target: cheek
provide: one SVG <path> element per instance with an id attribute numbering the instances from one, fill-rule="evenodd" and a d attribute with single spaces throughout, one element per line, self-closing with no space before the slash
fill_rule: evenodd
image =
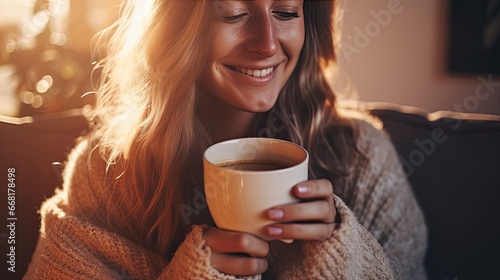
<path id="1" fill-rule="evenodd" d="M 238 30 L 232 29 L 217 27 L 212 34 L 210 49 L 209 54 L 210 52 L 211 61 L 216 62 L 226 57 L 230 54 L 235 50 L 239 43 L 239 38 L 242 36 L 238 34 Z"/>
<path id="2" fill-rule="evenodd" d="M 291 28 L 289 27 L 282 30 L 280 37 L 281 42 L 283 42 L 283 46 L 291 59 L 295 59 L 299 56 L 305 41 L 305 30 L 303 21 L 300 21 L 295 27 Z"/>
<path id="3" fill-rule="evenodd" d="M 304 23 L 302 18 L 299 29 L 297 28 L 295 36 L 295 45 L 296 51 L 300 54 L 301 51 L 303 47 L 305 40 L 305 28 Z"/>

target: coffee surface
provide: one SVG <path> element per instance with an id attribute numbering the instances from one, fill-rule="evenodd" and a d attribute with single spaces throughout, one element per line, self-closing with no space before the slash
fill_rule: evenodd
<path id="1" fill-rule="evenodd" d="M 217 164 L 217 165 L 225 168 L 234 170 L 251 171 L 269 171 L 282 169 L 287 168 L 292 166 L 293 164 L 285 161 L 279 160 L 228 160 L 230 161 L 225 161 Z"/>

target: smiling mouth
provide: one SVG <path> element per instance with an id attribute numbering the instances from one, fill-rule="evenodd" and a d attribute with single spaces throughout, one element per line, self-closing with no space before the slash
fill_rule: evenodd
<path id="1" fill-rule="evenodd" d="M 239 72 L 248 76 L 257 77 L 264 77 L 268 76 L 274 71 L 274 67 L 267 68 L 263 69 L 249 69 L 237 67 L 233 67 L 231 68 L 238 72 Z"/>

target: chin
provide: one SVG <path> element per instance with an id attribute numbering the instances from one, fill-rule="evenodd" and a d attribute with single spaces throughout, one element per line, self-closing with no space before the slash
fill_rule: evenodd
<path id="1" fill-rule="evenodd" d="M 252 113 L 264 113 L 269 111 L 275 106 L 276 102 L 263 102 L 263 103 L 252 105 L 249 106 L 249 105 L 243 107 L 241 110 Z"/>

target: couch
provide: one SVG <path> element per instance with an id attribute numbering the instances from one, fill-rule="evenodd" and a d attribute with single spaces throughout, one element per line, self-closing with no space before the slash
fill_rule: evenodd
<path id="1" fill-rule="evenodd" d="M 430 279 L 450 280 L 475 279 L 500 279 L 500 116 L 445 112 L 428 113 L 420 109 L 384 103 L 368 103 L 362 107 L 380 119 L 399 153 L 402 164 L 418 201 L 423 210 L 429 230 L 429 243 L 425 262 L 428 274 Z"/>
<path id="2" fill-rule="evenodd" d="M 359 103 L 358 109 L 367 111 L 380 119 L 399 153 L 402 164 L 424 213 L 429 230 L 429 244 L 425 261 L 429 279 L 500 279 L 500 116 L 441 112 L 431 114 L 416 108 L 383 103 Z M 7 182 L 7 169 L 13 167 L 16 175 L 16 272 L 7 274 L 8 279 L 20 279 L 25 272 L 36 244 L 40 222 L 37 211 L 43 199 L 52 195 L 56 186 L 60 186 L 62 163 L 78 137 L 88 131 L 88 124 L 82 110 L 76 110 L 43 116 L 19 118 L 0 117 L 0 182 Z M 5 227 L 0 233 L 0 262 L 5 265 L 8 246 Z M 7 221 L 7 211 L 0 210 L 0 220 Z M 7 209 L 7 199 L 1 198 L 0 209 Z M 6 193 L 6 184 L 2 183 L 2 192 Z"/>

